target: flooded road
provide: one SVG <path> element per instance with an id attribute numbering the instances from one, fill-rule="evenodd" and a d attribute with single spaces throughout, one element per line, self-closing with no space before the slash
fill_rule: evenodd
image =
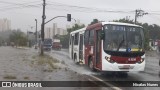
<path id="1" fill-rule="evenodd" d="M 59 57 L 59 59 L 51 58 L 50 56 L 44 57 L 40 57 L 38 53 L 38 50 L 36 50 L 32 48 L 22 48 L 4 47 L 0 47 L 0 81 L 87 81 L 87 79 L 82 75 L 84 74 L 79 74 L 78 71 L 76 72 L 68 67 L 68 62 L 60 60 L 62 59 L 57 55 L 57 57 Z M 23 88 L 23 90 L 107 90 L 105 89 L 110 90 L 110 88 L 109 87 L 105 88 L 107 87 L 51 87 L 49 88 Z M 0 88 L 0 90 L 2 89 L 5 90 L 22 90 L 22 88 Z M 52 52 L 45 52 L 45 54 L 52 54 Z M 67 61 L 72 62 L 71 60 L 69 61 L 69 60 Z M 65 57 L 69 58 L 66 56 L 65 56 Z M 76 65 L 75 66 L 76 68 Z"/>
<path id="2" fill-rule="evenodd" d="M 45 54 L 49 55 L 55 59 L 55 60 L 59 60 L 53 63 L 54 67 L 51 71 L 49 68 L 49 64 L 47 60 L 47 64 L 43 65 L 44 64 L 38 64 L 36 63 L 40 61 L 35 59 L 38 55 L 38 50 L 36 50 L 32 48 L 20 48 L 4 47 L 0 47 L 0 80 L 3 81 L 87 81 L 89 80 L 88 76 L 93 76 L 100 79 L 100 80 L 107 81 L 160 81 L 159 73 L 160 71 L 158 60 L 159 60 L 159 56 L 160 55 L 155 52 L 147 52 L 146 57 L 146 64 L 145 71 L 143 72 L 128 72 L 128 76 L 127 74 L 121 74 L 102 72 L 92 72 L 87 66 L 83 65 L 78 65 L 73 62 L 74 61 L 69 58 L 69 54 L 67 49 L 63 49 L 60 51 L 56 51 L 52 50 L 51 52 L 45 52 Z M 106 87 L 57 87 L 52 88 L 53 89 L 60 90 L 88 90 L 111 90 L 114 88 Z M 130 89 L 131 90 L 139 89 L 144 90 L 148 90 L 152 89 L 155 90 L 159 90 L 159 88 L 153 87 L 155 88 L 149 87 L 143 87 L 139 88 L 135 87 L 120 87 L 117 89 L 122 89 L 126 90 Z M 31 90 L 50 90 L 52 89 L 51 88 L 44 88 L 46 89 L 38 88 L 28 88 Z M 19 90 L 16 88 L 6 88 L 8 89 L 3 89 L 6 90 Z M 110 83 L 113 84 L 114 86 L 114 83 Z M 42 63 L 41 60 L 40 63 Z"/>
<path id="3" fill-rule="evenodd" d="M 119 74 L 115 73 L 99 72 L 94 72 L 90 71 L 90 69 L 86 66 L 81 65 L 77 65 L 73 62 L 74 61 L 70 59 L 69 56 L 68 50 L 65 49 L 61 51 L 51 51 L 53 52 L 49 54 L 52 55 L 52 56 L 57 58 L 61 60 L 64 60 L 65 62 L 68 66 L 68 67 L 76 72 L 83 74 L 90 75 L 92 75 L 101 79 L 105 81 L 160 81 L 160 75 L 159 58 L 160 57 L 158 53 L 154 52 L 155 51 L 146 52 L 146 64 L 145 71 L 141 72 L 128 72 L 128 74 L 122 73 Z M 125 90 L 129 89 L 134 90 L 136 89 L 149 90 L 153 88 L 146 87 L 142 88 L 133 87 L 131 88 L 128 88 L 124 87 L 126 88 L 122 88 L 120 89 L 125 89 Z M 154 87 L 153 90 L 159 90 L 159 88 Z"/>

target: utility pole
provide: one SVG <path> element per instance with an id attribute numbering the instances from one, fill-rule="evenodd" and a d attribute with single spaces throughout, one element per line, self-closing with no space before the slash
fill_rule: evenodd
<path id="1" fill-rule="evenodd" d="M 144 10 L 138 9 L 140 10 L 135 10 L 135 25 L 137 22 L 137 18 L 140 17 L 141 17 L 148 14 L 149 13 L 142 11 Z"/>
<path id="2" fill-rule="evenodd" d="M 29 48 L 29 39 L 28 32 L 28 28 L 27 30 L 27 45 Z"/>
<path id="3" fill-rule="evenodd" d="M 36 41 L 36 45 L 37 43 L 37 19 L 35 19 L 36 23 L 36 31 L 35 36 L 36 40 L 35 38 Z"/>
<path id="4" fill-rule="evenodd" d="M 137 21 L 137 14 L 138 10 L 135 10 L 135 25 Z"/>
<path id="5" fill-rule="evenodd" d="M 45 12 L 46 0 L 43 0 L 43 13 L 42 18 L 41 31 L 41 55 L 43 55 L 43 51 L 44 39 L 44 33 L 45 23 L 46 15 L 45 17 Z"/>

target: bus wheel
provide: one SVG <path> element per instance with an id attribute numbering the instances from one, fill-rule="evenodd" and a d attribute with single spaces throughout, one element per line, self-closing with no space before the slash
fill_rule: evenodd
<path id="1" fill-rule="evenodd" d="M 93 61 L 90 57 L 89 62 L 89 68 L 93 71 L 95 71 L 93 63 Z"/>

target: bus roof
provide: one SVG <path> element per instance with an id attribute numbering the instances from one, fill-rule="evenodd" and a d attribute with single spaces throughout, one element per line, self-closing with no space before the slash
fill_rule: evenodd
<path id="1" fill-rule="evenodd" d="M 101 21 L 102 25 L 108 24 L 119 25 L 133 26 L 136 27 L 143 27 L 138 25 L 126 23 L 118 22 L 102 22 Z"/>
<path id="2" fill-rule="evenodd" d="M 86 26 L 85 28 L 79 29 L 71 32 L 70 34 L 73 34 L 78 32 L 85 31 L 86 30 Z"/>
<path id="3" fill-rule="evenodd" d="M 143 27 L 138 25 L 126 23 L 118 22 L 98 22 L 100 23 L 96 23 L 88 26 L 87 29 L 88 30 L 95 28 L 100 29 L 101 29 L 102 26 L 107 24 L 118 25 L 132 26 L 137 27 L 141 27 L 141 28 Z"/>
<path id="4" fill-rule="evenodd" d="M 123 25 L 127 26 L 140 27 L 142 28 L 143 27 L 138 25 L 126 23 L 118 22 L 98 22 L 100 23 L 96 23 L 92 25 L 90 25 L 81 29 L 76 30 L 71 32 L 70 34 L 73 34 L 79 32 L 87 30 L 85 29 L 89 30 L 87 29 L 93 29 L 91 28 L 97 27 L 101 28 L 102 25 L 110 24 L 115 25 Z"/>

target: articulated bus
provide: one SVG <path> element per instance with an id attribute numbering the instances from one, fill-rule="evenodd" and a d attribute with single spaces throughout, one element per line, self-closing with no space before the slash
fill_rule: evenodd
<path id="1" fill-rule="evenodd" d="M 79 63 L 87 65 L 92 69 L 90 70 L 108 71 L 135 71 L 144 71 L 145 65 L 145 60 L 144 41 L 144 36 L 143 29 L 142 27 L 137 25 L 124 23 L 114 22 L 100 22 L 95 24 L 94 24 L 82 29 L 71 32 L 70 35 L 69 49 L 70 57 L 76 62 L 74 63 Z"/>

